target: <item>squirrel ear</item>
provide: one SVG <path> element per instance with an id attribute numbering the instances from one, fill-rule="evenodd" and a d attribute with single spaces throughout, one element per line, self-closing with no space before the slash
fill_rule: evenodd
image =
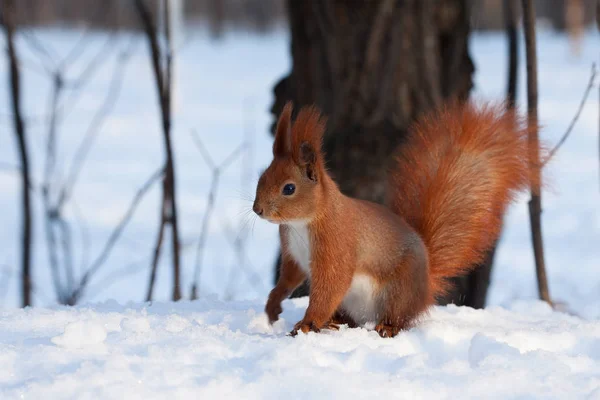
<path id="1" fill-rule="evenodd" d="M 291 118 L 292 110 L 293 106 L 291 101 L 288 101 L 285 105 L 279 118 L 276 129 L 275 138 L 273 146 L 273 152 L 274 156 L 282 156 L 291 153 Z"/>
<path id="2" fill-rule="evenodd" d="M 316 166 L 317 156 L 315 150 L 309 142 L 303 142 L 300 146 L 300 158 L 303 165 L 306 177 L 312 181 L 316 182 L 317 180 Z"/>

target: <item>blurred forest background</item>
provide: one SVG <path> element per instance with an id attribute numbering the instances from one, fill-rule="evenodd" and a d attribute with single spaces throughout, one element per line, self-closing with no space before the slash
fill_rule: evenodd
<path id="1" fill-rule="evenodd" d="M 102 2 L 91 0 L 18 0 L 16 4 L 17 14 L 16 21 L 19 26 L 46 26 L 59 24 L 74 27 L 92 27 L 102 29 L 140 29 L 139 19 L 133 2 L 121 0 L 106 0 Z M 176 0 L 181 6 L 186 23 L 198 23 L 207 25 L 213 34 L 218 35 L 230 29 L 255 32 L 266 32 L 276 27 L 287 24 L 286 0 Z M 544 21 L 556 30 L 579 29 L 594 22 L 595 14 L 595 0 L 534 0 L 538 19 Z M 472 28 L 476 30 L 501 30 L 505 28 L 503 7 L 504 0 L 479 0 L 470 2 Z M 153 11 L 158 10 L 160 0 L 148 0 L 148 8 Z"/>
<path id="2" fill-rule="evenodd" d="M 386 192 L 385 171 L 409 124 L 419 115 L 451 97 L 469 98 L 480 70 L 474 46 L 501 71 L 482 83 L 503 88 L 499 99 L 514 105 L 525 90 L 521 0 L 331 1 L 305 0 L 0 0 L 4 35 L 0 115 L 0 206 L 3 210 L 0 255 L 0 299 L 5 305 L 66 304 L 113 298 L 121 301 L 194 299 L 214 292 L 223 299 L 265 296 L 277 275 L 277 238 L 272 229 L 256 226 L 250 210 L 256 178 L 269 159 L 271 127 L 284 102 L 291 99 L 298 105 L 316 103 L 330 118 L 325 146 L 332 172 L 346 194 L 382 202 Z M 587 63 L 586 36 L 597 45 L 600 8 L 598 0 L 535 0 L 537 28 L 545 34 L 539 55 L 541 69 L 557 37 L 569 49 L 553 56 L 559 64 L 546 64 L 558 81 L 562 63 L 576 69 L 588 86 L 574 87 L 566 104 L 577 105 L 559 123 L 576 122 L 591 90 L 598 87 L 596 76 Z M 473 275 L 457 280 L 457 291 L 441 302 L 482 307 L 486 305 L 495 252 Z M 508 243 L 530 242 L 527 217 L 517 214 L 522 228 Z M 582 220 L 592 221 L 591 236 L 600 229 L 600 217 L 581 215 Z M 519 285 L 504 282 L 509 297 L 519 297 Z M 531 266 L 533 255 L 524 263 L 521 249 L 509 262 Z M 599 263 L 591 251 L 582 263 Z M 556 143 L 561 132 L 551 135 Z"/>

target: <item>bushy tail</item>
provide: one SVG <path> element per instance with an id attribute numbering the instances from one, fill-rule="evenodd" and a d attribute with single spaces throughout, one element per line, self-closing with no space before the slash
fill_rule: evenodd
<path id="1" fill-rule="evenodd" d="M 449 288 L 449 278 L 463 274 L 483 261 L 487 251 L 492 247 L 500 232 L 504 212 L 519 191 L 529 188 L 531 172 L 526 127 L 522 120 L 516 118 L 515 113 L 505 111 L 503 105 L 476 105 L 469 103 L 462 105 L 453 103 L 423 118 L 412 127 L 409 138 L 398 154 L 396 169 L 392 175 L 391 207 L 419 232 L 428 247 L 430 262 L 430 287 L 435 298 L 445 294 Z"/>

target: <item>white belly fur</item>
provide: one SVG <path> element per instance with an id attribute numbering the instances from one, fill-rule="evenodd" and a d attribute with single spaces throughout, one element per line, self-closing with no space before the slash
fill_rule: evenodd
<path id="1" fill-rule="evenodd" d="M 343 300 L 342 305 L 343 310 L 359 325 L 363 325 L 370 322 L 377 323 L 378 317 L 376 289 L 376 285 L 370 276 L 362 274 L 356 274 L 353 278 L 351 286 Z"/>
<path id="2" fill-rule="evenodd" d="M 309 234 L 308 230 L 307 223 L 303 222 L 295 222 L 287 224 L 287 236 L 288 250 L 291 256 L 305 273 L 310 277 L 310 264 L 311 254 Z"/>
<path id="3" fill-rule="evenodd" d="M 376 294 L 376 286 L 371 277 L 363 274 L 356 274 L 353 278 L 351 285 L 342 303 L 343 310 L 358 324 L 362 325 L 369 322 L 378 322 Z M 310 270 L 311 252 L 310 241 L 307 223 L 303 222 L 287 223 L 287 240 L 289 253 L 299 266 L 306 274 L 310 278 Z"/>

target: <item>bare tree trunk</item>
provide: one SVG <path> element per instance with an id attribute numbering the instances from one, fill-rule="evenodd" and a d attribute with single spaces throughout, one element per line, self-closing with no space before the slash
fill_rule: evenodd
<path id="1" fill-rule="evenodd" d="M 539 146 L 538 127 L 538 94 L 535 19 L 535 8 L 533 0 L 522 0 L 524 27 L 526 51 L 527 77 L 527 91 L 530 161 L 532 168 L 532 180 L 531 199 L 529 203 L 529 208 L 533 247 L 535 259 L 538 284 L 540 298 L 546 302 L 551 303 L 546 274 L 541 223 L 541 211 L 540 168 Z"/>
<path id="2" fill-rule="evenodd" d="M 419 115 L 440 105 L 448 98 L 467 99 L 471 90 L 474 67 L 468 52 L 468 43 L 470 11 L 468 2 L 460 0 L 408 0 L 400 2 L 393 0 L 366 1 L 358 2 L 347 0 L 309 1 L 287 0 L 291 33 L 291 48 L 293 63 L 291 73 L 275 85 L 275 102 L 272 108 L 272 113 L 278 116 L 287 100 L 293 100 L 296 107 L 316 103 L 328 117 L 328 126 L 324 144 L 329 169 L 343 192 L 349 196 L 385 203 L 387 195 L 387 171 L 392 165 L 394 151 L 402 144 L 409 125 Z M 464 299 L 476 297 L 479 304 L 485 299 L 490 274 L 477 274 L 462 278 L 463 289 L 440 301 L 464 304 Z M 294 296 L 308 293 L 304 285 Z M 278 264 L 275 269 L 278 276 Z"/>
<path id="3" fill-rule="evenodd" d="M 14 44 L 15 18 L 15 4 L 14 0 L 2 0 L 2 20 L 7 39 L 7 43 L 9 64 L 9 79 L 11 88 L 14 130 L 18 144 L 20 160 L 20 166 L 22 182 L 22 204 L 23 208 L 22 223 L 22 264 L 21 268 L 22 290 L 22 306 L 24 307 L 32 305 L 31 298 L 32 279 L 31 270 L 32 224 L 32 213 L 30 193 L 30 179 L 29 162 L 27 145 L 21 107 L 21 100 L 19 64 L 18 58 Z"/>
<path id="4" fill-rule="evenodd" d="M 172 148 L 171 133 L 171 59 L 172 55 L 169 11 L 169 0 L 163 0 L 165 28 L 166 49 L 164 55 L 158 43 L 158 32 L 151 15 L 143 0 L 136 0 L 135 3 L 143 25 L 148 41 L 159 100 L 166 160 L 163 204 L 168 210 L 167 221 L 172 227 L 172 250 L 173 286 L 172 299 L 176 301 L 181 299 L 180 268 L 179 234 L 176 201 L 174 162 L 174 156 Z M 162 68 L 161 59 L 164 59 L 166 67 Z"/>

